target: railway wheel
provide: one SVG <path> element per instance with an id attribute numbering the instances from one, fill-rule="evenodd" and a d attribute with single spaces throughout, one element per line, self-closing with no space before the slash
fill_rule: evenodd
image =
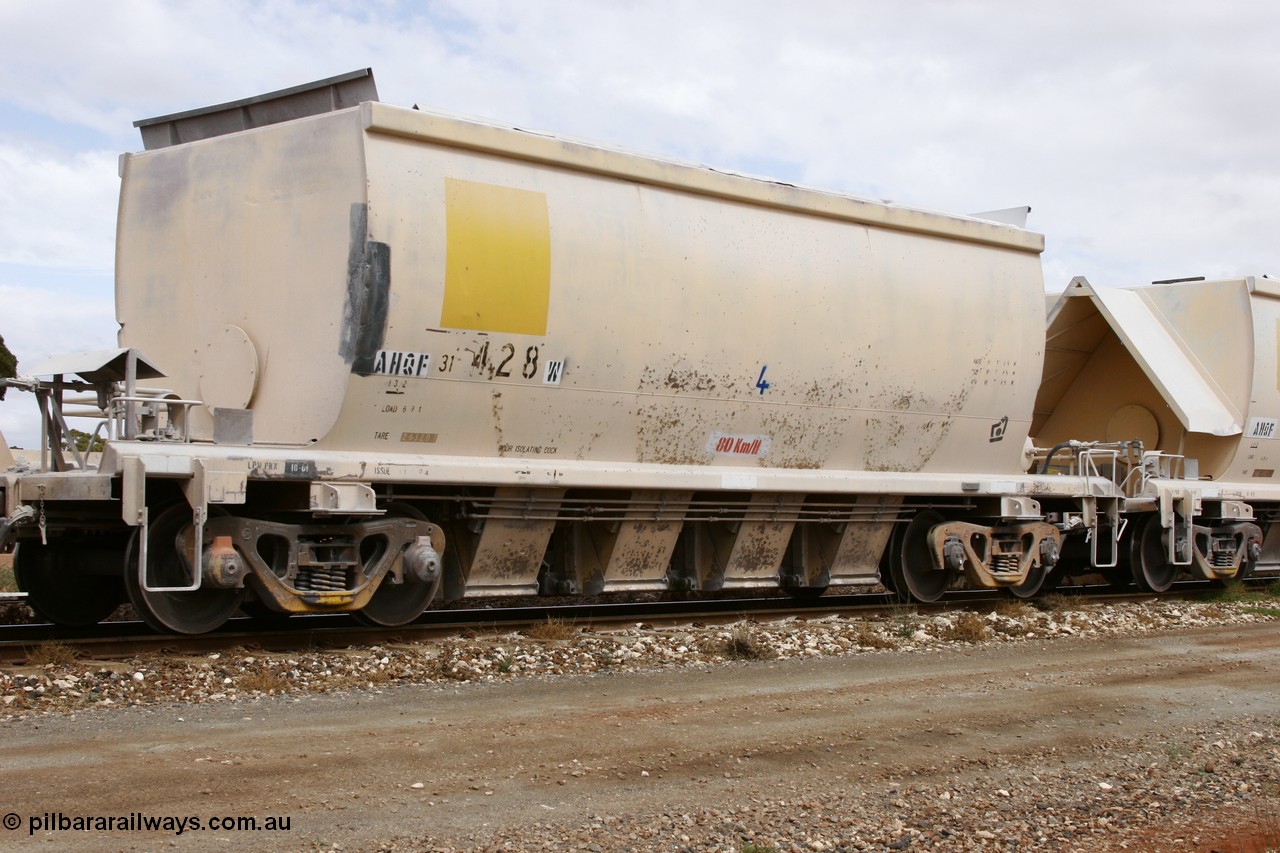
<path id="1" fill-rule="evenodd" d="M 126 599 L 119 573 L 120 551 L 97 551 L 62 542 L 54 542 L 46 545 L 34 540 L 25 540 L 16 547 L 13 560 L 15 580 L 19 589 L 27 594 L 27 604 L 41 618 L 58 625 L 69 627 L 81 627 L 96 624 L 111 614 Z M 109 559 L 111 554 L 116 555 L 114 562 Z"/>
<path id="2" fill-rule="evenodd" d="M 216 629 L 235 613 L 245 599 L 245 588 L 223 589 L 207 586 L 188 592 L 166 592 L 145 590 L 141 581 L 138 563 L 139 529 L 132 538 L 127 552 L 124 576 L 129 599 L 142 618 L 155 630 L 168 633 L 191 634 L 205 633 Z M 187 586 L 191 584 L 191 568 L 181 555 L 184 539 L 192 525 L 192 511 L 186 503 L 176 503 L 161 512 L 147 527 L 147 559 L 145 568 L 148 585 L 154 587 L 170 587 Z"/>
<path id="3" fill-rule="evenodd" d="M 1008 593 L 1016 599 L 1029 599 L 1039 594 L 1046 585 L 1046 581 L 1050 573 L 1043 565 L 1033 565 L 1029 571 L 1026 578 L 1022 583 L 1005 587 Z"/>
<path id="4" fill-rule="evenodd" d="M 413 580 L 408 572 L 403 573 L 403 583 L 394 583 L 389 571 L 366 606 L 353 614 L 357 621 L 373 627 L 395 627 L 411 622 L 420 616 L 435 598 L 441 586 L 443 573 L 438 574 L 433 582 L 421 582 Z M 388 517 L 399 516 L 427 521 L 426 516 L 411 505 L 395 503 L 388 506 Z"/>
<path id="5" fill-rule="evenodd" d="M 889 572 L 893 590 L 902 601 L 928 603 L 937 601 L 953 582 L 955 575 L 950 569 L 935 569 L 927 538 L 930 529 L 945 520 L 940 514 L 930 509 L 918 513 L 904 526 L 896 528 L 890 550 Z"/>
<path id="6" fill-rule="evenodd" d="M 1167 591 L 1172 585 L 1179 572 L 1179 567 L 1169 563 L 1164 533 L 1158 515 L 1150 514 L 1143 519 L 1130 542 L 1130 565 L 1133 579 L 1139 588 L 1148 592 L 1161 593 Z"/>

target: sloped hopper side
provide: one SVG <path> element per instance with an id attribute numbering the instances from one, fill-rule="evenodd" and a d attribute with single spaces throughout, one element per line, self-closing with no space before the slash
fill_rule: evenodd
<path id="1" fill-rule="evenodd" d="M 1142 440 L 1145 447 L 1198 460 L 1200 477 L 1236 479 L 1233 463 L 1242 442 L 1254 376 L 1254 320 L 1249 279 L 1156 286 L 1133 289 L 1093 288 L 1085 279 L 1075 278 L 1049 314 L 1044 373 L 1035 406 L 1031 435 L 1038 446 L 1049 447 L 1066 440 L 1099 441 Z"/>

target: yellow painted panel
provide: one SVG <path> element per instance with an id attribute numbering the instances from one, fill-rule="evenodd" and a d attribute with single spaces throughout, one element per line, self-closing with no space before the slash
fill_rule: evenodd
<path id="1" fill-rule="evenodd" d="M 546 335 L 550 285 L 550 238 L 547 202 L 543 193 L 457 179 L 445 179 L 447 246 L 444 299 L 441 320 L 442 327 L 517 334 Z"/>

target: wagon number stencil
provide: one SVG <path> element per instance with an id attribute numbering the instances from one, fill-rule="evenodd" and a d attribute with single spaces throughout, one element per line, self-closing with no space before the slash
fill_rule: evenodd
<path id="1" fill-rule="evenodd" d="M 565 359 L 543 359 L 540 345 L 520 347 L 509 341 L 493 347 L 487 340 L 456 353 L 439 355 L 434 371 L 429 369 L 432 356 L 427 352 L 379 350 L 375 358 L 373 373 L 377 375 L 416 377 L 426 378 L 433 374 L 449 374 L 470 370 L 472 374 L 491 380 L 517 377 L 527 380 L 540 379 L 542 384 L 560 386 L 565 368 Z"/>

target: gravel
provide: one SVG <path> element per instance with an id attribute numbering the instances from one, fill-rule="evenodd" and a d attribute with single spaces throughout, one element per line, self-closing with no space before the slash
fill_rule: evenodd
<path id="1" fill-rule="evenodd" d="M 836 615 L 813 619 L 789 618 L 765 622 L 750 620 L 715 626 L 652 627 L 641 622 L 625 629 L 601 631 L 553 622 L 526 631 L 319 652 L 270 653 L 237 648 L 198 657 L 154 655 L 126 660 L 93 663 L 71 660 L 68 648 L 48 643 L 32 651 L 32 662 L 46 657 L 55 663 L 0 668 L 0 720 L 21 719 L 32 714 L 71 713 L 121 706 L 182 702 L 230 702 L 265 696 L 385 689 L 395 685 L 488 681 L 601 672 L 620 672 L 720 665 L 733 660 L 813 658 L 874 653 L 886 650 L 925 652 L 933 648 L 1071 637 L 1128 636 L 1175 628 L 1280 620 L 1280 601 L 1211 601 L 1159 600 L 1123 603 L 1089 603 L 1053 596 L 1037 606 L 1012 600 L 984 613 L 966 610 L 929 616 L 907 609 L 872 617 Z"/>
<path id="2" fill-rule="evenodd" d="M 1273 720 L 1240 720 L 1221 725 L 1173 732 L 1165 745 L 1154 748 L 1101 738 L 1087 761 L 1047 769 L 1028 777 L 1023 766 L 995 758 L 973 758 L 966 767 L 953 767 L 942 784 L 889 779 L 879 786 L 844 791 L 819 784 L 796 789 L 783 799 L 744 791 L 738 805 L 616 817 L 594 815 L 585 823 L 573 825 L 537 824 L 521 827 L 518 833 L 479 833 L 441 843 L 409 838 L 381 846 L 380 851 L 418 850 L 445 853 L 468 851 L 645 851 L 656 850 L 755 853 L 922 850 L 963 851 L 1140 851 L 1217 850 L 1227 853 L 1280 850 L 1280 811 L 1276 801 L 1280 778 L 1280 730 Z"/>

